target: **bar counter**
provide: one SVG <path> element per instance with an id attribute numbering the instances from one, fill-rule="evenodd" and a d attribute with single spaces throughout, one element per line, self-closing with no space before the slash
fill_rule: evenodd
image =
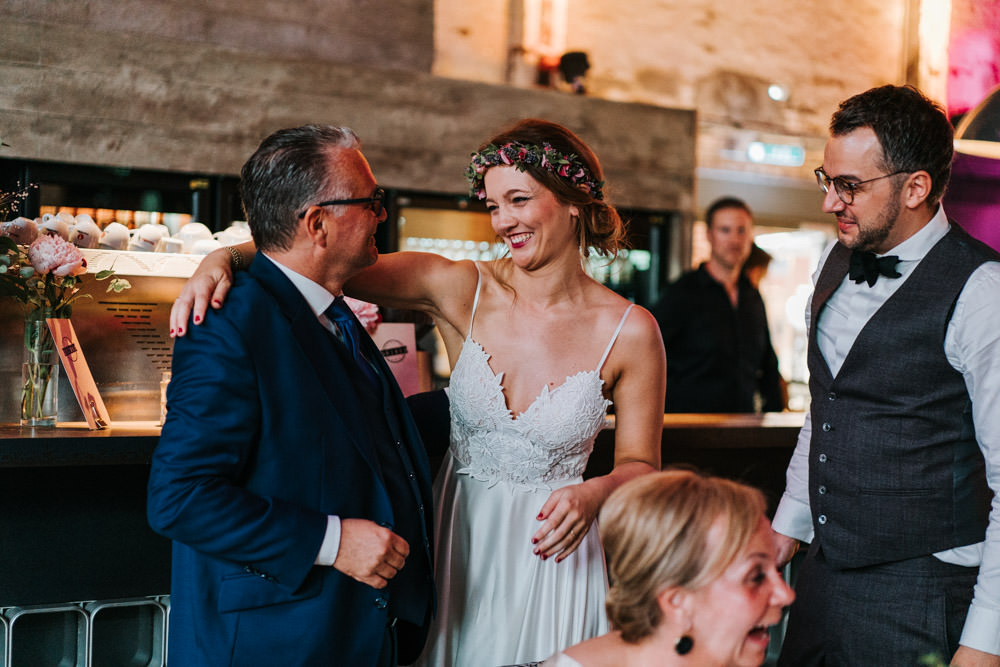
<path id="1" fill-rule="evenodd" d="M 54 428 L 23 428 L 10 424 L 0 424 L 0 545 L 0 607 L 164 595 L 169 592 L 170 543 L 147 527 L 145 515 L 145 495 L 149 464 L 161 430 L 155 422 L 114 422 L 108 430 L 90 431 L 84 423 L 69 422 Z M 692 465 L 706 471 L 754 484 L 765 491 L 772 510 L 784 486 L 784 471 L 803 420 L 803 413 L 778 413 L 762 415 L 672 414 L 663 416 L 662 465 Z M 614 417 L 599 435 L 585 477 L 611 470 Z"/>
<path id="2" fill-rule="evenodd" d="M 772 514 L 784 489 L 784 475 L 805 416 L 804 411 L 760 414 L 664 414 L 661 444 L 661 466 L 693 466 L 705 472 L 744 482 L 762 489 L 768 501 L 769 510 Z M 609 417 L 608 427 L 599 434 L 584 477 L 610 472 L 613 462 L 613 417 Z"/>
<path id="3" fill-rule="evenodd" d="M 169 594 L 170 542 L 149 529 L 145 515 L 145 496 L 151 455 L 160 434 L 156 422 L 115 422 L 109 430 L 89 431 L 84 423 L 68 422 L 53 428 L 23 428 L 9 424 L 0 425 L 0 545 L 0 607 L 142 597 Z"/>

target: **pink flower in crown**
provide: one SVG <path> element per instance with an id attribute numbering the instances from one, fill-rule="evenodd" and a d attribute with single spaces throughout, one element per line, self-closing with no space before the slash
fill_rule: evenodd
<path id="1" fill-rule="evenodd" d="M 76 276 L 86 272 L 86 261 L 77 247 L 58 236 L 52 235 L 41 235 L 30 246 L 28 250 L 28 258 L 36 272 L 40 275 L 52 274 L 58 276 Z"/>
<path id="2" fill-rule="evenodd" d="M 563 177 L 568 177 L 569 175 L 569 165 L 563 165 L 558 169 L 558 174 Z"/>
<path id="3" fill-rule="evenodd" d="M 585 173 L 583 169 L 579 168 L 577 172 L 573 177 L 575 179 L 580 179 L 584 177 Z"/>
<path id="4" fill-rule="evenodd" d="M 345 296 L 344 300 L 369 334 L 370 335 L 374 333 L 382 319 L 377 305 Z"/>

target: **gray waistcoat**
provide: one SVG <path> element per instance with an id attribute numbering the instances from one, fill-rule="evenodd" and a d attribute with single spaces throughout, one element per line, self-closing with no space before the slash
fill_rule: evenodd
<path id="1" fill-rule="evenodd" d="M 809 466 L 809 491 L 815 534 L 829 562 L 836 568 L 858 567 L 924 555 L 984 540 L 991 495 L 985 481 L 984 460 L 977 445 L 972 420 L 972 406 L 962 376 L 949 365 L 944 352 L 945 334 L 956 300 L 972 271 L 998 255 L 953 224 L 950 232 L 938 242 L 863 328 L 834 379 L 817 345 L 817 321 L 827 301 L 847 273 L 850 250 L 838 243 L 833 249 L 818 279 L 812 303 L 809 355 L 812 431 Z"/>

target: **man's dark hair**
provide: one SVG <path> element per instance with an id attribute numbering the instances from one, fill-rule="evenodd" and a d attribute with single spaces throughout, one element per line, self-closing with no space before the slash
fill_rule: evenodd
<path id="1" fill-rule="evenodd" d="M 721 210 L 734 208 L 743 210 L 752 217 L 752 212 L 748 205 L 742 200 L 736 197 L 727 196 L 718 199 L 711 204 L 707 210 L 705 216 L 706 225 L 710 228 L 712 227 L 716 213 Z"/>
<path id="2" fill-rule="evenodd" d="M 278 130 L 266 138 L 241 169 L 240 189 L 244 211 L 258 250 L 287 249 L 294 238 L 299 212 L 309 205 L 318 201 L 346 196 L 340 190 L 332 153 L 335 148 L 360 149 L 360 140 L 350 128 L 325 125 L 306 125 L 301 127 Z"/>
<path id="3" fill-rule="evenodd" d="M 925 171 L 931 176 L 932 186 L 926 202 L 931 206 L 936 206 L 944 192 L 950 177 L 953 154 L 953 129 L 942 107 L 911 86 L 884 85 L 854 96 L 841 103 L 838 110 L 834 113 L 830 125 L 831 136 L 838 137 L 860 128 L 871 127 L 882 148 L 882 164 L 878 165 L 885 173 Z"/>

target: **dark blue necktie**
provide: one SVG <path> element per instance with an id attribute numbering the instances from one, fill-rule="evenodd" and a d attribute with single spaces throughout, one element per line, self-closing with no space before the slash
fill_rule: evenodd
<path id="1" fill-rule="evenodd" d="M 338 296 L 330 306 L 324 311 L 324 315 L 337 325 L 344 343 L 347 347 L 358 366 L 375 387 L 379 386 L 378 378 L 372 365 L 361 350 L 361 327 L 357 319 L 342 297 Z"/>
<path id="2" fill-rule="evenodd" d="M 854 250 L 851 255 L 849 267 L 849 278 L 857 283 L 866 282 L 871 288 L 876 283 L 880 275 L 890 278 L 898 278 L 902 275 L 895 269 L 900 260 L 897 255 L 878 257 L 872 252 Z"/>

